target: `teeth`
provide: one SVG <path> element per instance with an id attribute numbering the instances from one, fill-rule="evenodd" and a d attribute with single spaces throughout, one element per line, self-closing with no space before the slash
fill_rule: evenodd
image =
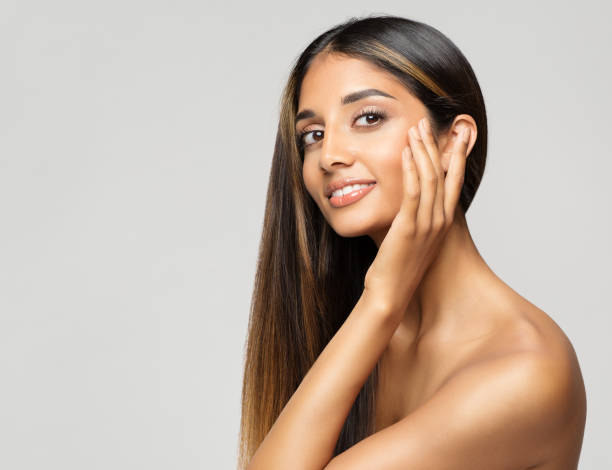
<path id="1" fill-rule="evenodd" d="M 337 190 L 332 193 L 332 197 L 339 197 L 347 194 L 353 191 L 371 186 L 375 184 L 376 183 L 370 183 L 368 184 L 357 184 L 344 186 L 343 188 Z"/>
<path id="2" fill-rule="evenodd" d="M 356 189 L 358 189 L 359 185 L 348 185 L 342 188 L 341 189 L 341 190 L 344 196 L 345 195 L 351 192 Z"/>

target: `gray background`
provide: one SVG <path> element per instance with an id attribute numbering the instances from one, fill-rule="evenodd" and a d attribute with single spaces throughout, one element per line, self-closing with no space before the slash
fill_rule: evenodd
<path id="1" fill-rule="evenodd" d="M 612 385 L 610 376 L 611 252 L 610 126 L 611 92 L 609 5 L 603 2 L 488 2 L 326 1 L 258 3 L 183 1 L 1 1 L 0 15 L 0 467 L 8 469 L 167 469 L 235 468 L 244 340 L 281 89 L 296 55 L 320 32 L 351 16 L 375 13 L 397 14 L 429 23 L 450 37 L 467 56 L 478 76 L 488 108 L 490 152 L 483 183 L 467 216 L 473 235 L 486 261 L 515 290 L 548 313 L 564 329 L 579 355 L 588 395 L 588 413 L 580 470 L 612 468 L 609 450 Z"/>

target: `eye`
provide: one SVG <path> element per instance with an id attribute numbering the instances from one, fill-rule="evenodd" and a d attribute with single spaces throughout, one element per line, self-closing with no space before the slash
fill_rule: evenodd
<path id="1" fill-rule="evenodd" d="M 308 146 L 314 142 L 306 143 L 305 142 L 305 138 L 310 136 L 310 134 L 315 134 L 322 139 L 322 135 L 323 131 L 321 130 L 314 130 L 312 131 L 303 131 L 299 134 L 298 139 L 298 144 L 301 149 L 302 149 Z"/>
<path id="2" fill-rule="evenodd" d="M 387 116 L 385 112 L 378 110 L 375 108 L 367 108 L 360 112 L 360 113 L 356 118 L 356 120 L 363 118 L 370 118 L 375 117 L 376 121 L 372 123 L 370 120 L 368 127 L 375 125 L 380 121 L 384 120 Z"/>
<path id="3" fill-rule="evenodd" d="M 354 118 L 356 123 L 359 119 L 364 118 L 364 125 L 358 127 L 372 127 L 377 125 L 386 119 L 387 114 L 383 111 L 373 107 L 369 107 L 364 109 Z M 312 134 L 317 136 L 319 141 L 323 136 L 323 130 L 318 129 L 310 131 L 305 130 L 299 133 L 297 140 L 298 147 L 302 150 L 315 142 L 306 142 L 306 138 Z"/>

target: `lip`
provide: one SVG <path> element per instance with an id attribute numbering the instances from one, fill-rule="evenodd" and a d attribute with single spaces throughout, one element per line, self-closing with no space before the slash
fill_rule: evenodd
<path id="1" fill-rule="evenodd" d="M 333 192 L 344 187 L 344 186 L 352 184 L 363 184 L 376 183 L 376 181 L 372 179 L 354 177 L 345 178 L 339 179 L 332 181 L 326 186 L 325 191 L 325 195 L 328 199 Z"/>
<path id="2" fill-rule="evenodd" d="M 376 185 L 376 183 L 372 185 L 364 188 L 355 190 L 347 194 L 340 196 L 333 196 L 329 198 L 330 205 L 335 208 L 342 207 L 353 203 L 361 199 L 367 195 Z"/>

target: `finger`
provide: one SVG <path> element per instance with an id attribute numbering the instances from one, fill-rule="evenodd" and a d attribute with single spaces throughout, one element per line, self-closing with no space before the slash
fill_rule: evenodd
<path id="1" fill-rule="evenodd" d="M 431 227 L 432 215 L 437 183 L 437 177 L 433 165 L 418 131 L 416 127 L 412 127 L 409 131 L 410 139 L 410 145 L 419 173 L 420 195 L 418 211 L 416 217 L 416 222 L 417 226 L 421 231 L 428 232 Z"/>
<path id="2" fill-rule="evenodd" d="M 443 178 L 444 171 L 442 167 L 438 149 L 431 130 L 431 124 L 427 118 L 424 118 L 419 121 L 418 126 L 422 140 L 432 162 L 436 175 Z"/>
<path id="3" fill-rule="evenodd" d="M 445 215 L 447 223 L 452 221 L 457 203 L 459 199 L 464 180 L 466 165 L 468 144 L 470 137 L 470 128 L 465 128 L 455 140 L 447 174 L 445 182 L 445 190 L 446 196 L 444 206 Z"/>
<path id="4" fill-rule="evenodd" d="M 431 131 L 431 126 L 429 120 L 425 117 L 419 121 L 419 128 L 424 145 L 432 162 L 437 179 L 436 192 L 433 205 L 432 222 L 434 228 L 439 229 L 443 227 L 445 219 L 444 208 L 444 186 L 445 174 L 440 159 L 438 148 Z"/>
<path id="5" fill-rule="evenodd" d="M 406 146 L 402 152 L 403 186 L 403 196 L 401 209 L 410 225 L 409 229 L 413 231 L 415 223 L 417 211 L 419 205 L 420 191 L 418 172 L 410 147 Z"/>

